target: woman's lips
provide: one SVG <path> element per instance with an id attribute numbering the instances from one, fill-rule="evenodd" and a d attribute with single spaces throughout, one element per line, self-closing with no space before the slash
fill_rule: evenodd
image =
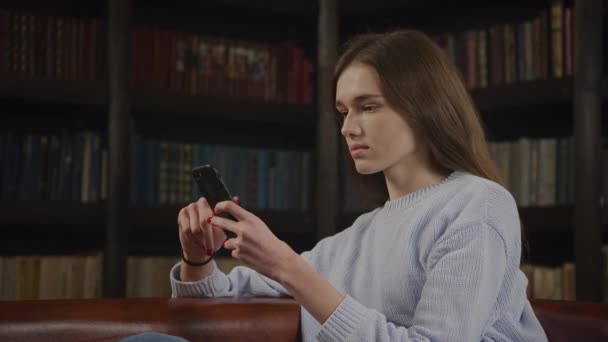
<path id="1" fill-rule="evenodd" d="M 369 149 L 369 147 L 365 145 L 362 145 L 356 144 L 352 146 L 351 147 L 351 156 L 354 157 L 360 157 L 364 155 Z"/>

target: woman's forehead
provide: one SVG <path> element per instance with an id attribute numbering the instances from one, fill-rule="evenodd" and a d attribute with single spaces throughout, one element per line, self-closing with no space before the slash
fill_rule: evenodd
<path id="1" fill-rule="evenodd" d="M 364 64 L 359 63 L 348 66 L 342 73 L 338 79 L 336 87 L 336 103 L 345 103 L 350 102 L 365 95 L 381 96 L 381 90 L 377 73 L 373 68 Z"/>

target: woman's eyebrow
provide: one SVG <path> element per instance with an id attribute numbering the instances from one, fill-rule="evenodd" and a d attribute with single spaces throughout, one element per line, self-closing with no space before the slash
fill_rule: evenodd
<path id="1" fill-rule="evenodd" d="M 367 100 L 381 98 L 383 98 L 383 96 L 378 94 L 362 94 L 357 96 L 351 101 L 354 103 L 358 103 L 363 102 Z M 339 100 L 337 100 L 336 103 L 336 107 L 341 106 L 343 106 L 343 103 Z"/>

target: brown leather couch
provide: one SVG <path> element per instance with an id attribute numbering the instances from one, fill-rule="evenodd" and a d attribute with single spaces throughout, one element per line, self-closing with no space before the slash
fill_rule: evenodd
<path id="1" fill-rule="evenodd" d="M 49 341 L 115 341 L 123 337 L 147 331 L 162 332 L 183 337 L 193 342 L 200 341 L 300 341 L 299 306 L 295 301 L 288 299 L 254 298 L 250 299 L 109 299 L 87 300 L 60 300 L 0 302 L 0 341 L 28 342 Z M 534 301 L 533 306 L 551 341 L 608 341 L 608 305 L 572 302 Z"/>

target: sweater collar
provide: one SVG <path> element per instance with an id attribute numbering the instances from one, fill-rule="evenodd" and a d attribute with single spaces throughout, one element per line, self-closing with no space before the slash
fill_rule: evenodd
<path id="1" fill-rule="evenodd" d="M 452 183 L 456 180 L 464 175 L 464 172 L 460 171 L 454 171 L 444 179 L 440 181 L 424 187 L 413 192 L 405 195 L 399 198 L 392 200 L 387 200 L 384 205 L 383 210 L 388 213 L 389 213 L 407 208 L 425 197 L 437 191 L 441 187 L 447 184 Z"/>

